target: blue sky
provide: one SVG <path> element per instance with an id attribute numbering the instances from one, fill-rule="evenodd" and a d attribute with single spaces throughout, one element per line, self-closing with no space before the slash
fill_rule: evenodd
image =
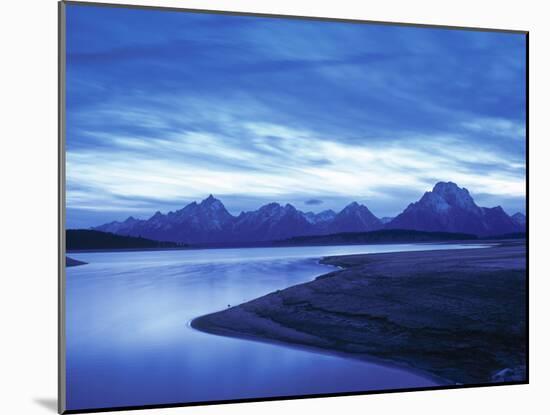
<path id="1" fill-rule="evenodd" d="M 67 227 L 87 227 L 132 216 L 147 218 L 157 210 L 168 212 L 214 193 L 234 215 L 269 202 L 291 203 L 304 211 L 339 210 L 353 200 L 365 204 L 378 216 L 395 216 L 439 181 L 452 181 L 469 189 L 479 206 L 502 205 L 508 213 L 525 212 L 525 35 L 367 24 L 351 24 L 319 21 L 67 5 Z"/>

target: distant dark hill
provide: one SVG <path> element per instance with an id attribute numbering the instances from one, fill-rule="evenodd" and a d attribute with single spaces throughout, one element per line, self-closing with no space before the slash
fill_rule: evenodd
<path id="1" fill-rule="evenodd" d="M 165 248 L 180 248 L 186 246 L 172 242 L 163 242 L 137 237 L 123 236 L 110 233 L 92 230 L 77 229 L 79 230 L 66 230 L 66 247 L 67 251 L 86 250 L 121 249 L 142 249 Z"/>
<path id="2" fill-rule="evenodd" d="M 470 240 L 478 240 L 477 236 L 472 234 L 441 232 L 430 232 L 410 230 L 390 229 L 386 230 L 380 230 L 368 232 L 349 232 L 326 235 L 293 237 L 277 243 L 281 245 L 318 245 L 341 244 L 385 243 L 425 242 L 457 241 Z"/>

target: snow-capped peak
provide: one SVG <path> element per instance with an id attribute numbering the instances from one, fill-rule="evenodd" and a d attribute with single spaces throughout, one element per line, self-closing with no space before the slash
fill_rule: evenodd
<path id="1" fill-rule="evenodd" d="M 476 204 L 466 188 L 461 188 L 452 182 L 438 182 L 434 187 L 431 192 L 426 192 L 421 200 L 422 204 L 426 204 L 438 211 L 445 211 L 452 207 L 458 207 L 465 210 L 478 212 L 479 208 Z"/>

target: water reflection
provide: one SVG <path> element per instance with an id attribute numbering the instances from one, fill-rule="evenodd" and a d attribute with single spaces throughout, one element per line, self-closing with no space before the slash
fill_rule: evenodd
<path id="1" fill-rule="evenodd" d="M 356 246 L 272 248 L 93 253 L 75 254 L 70 256 L 90 264 L 67 269 L 67 392 L 69 409 L 175 403 L 201 401 L 357 391 L 434 385 L 433 380 L 398 369 L 276 345 L 215 336 L 193 330 L 187 323 L 194 317 L 244 302 L 276 290 L 307 281 L 333 269 L 317 263 L 320 257 L 330 255 L 427 249 L 425 245 Z M 430 249 L 460 248 L 460 245 L 432 245 Z"/>

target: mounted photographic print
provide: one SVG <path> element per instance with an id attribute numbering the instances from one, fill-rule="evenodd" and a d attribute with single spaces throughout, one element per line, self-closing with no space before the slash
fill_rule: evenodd
<path id="1" fill-rule="evenodd" d="M 527 88 L 528 32 L 87 3 L 61 2 L 60 7 L 60 412 L 66 413 L 528 383 L 527 260 Z"/>

